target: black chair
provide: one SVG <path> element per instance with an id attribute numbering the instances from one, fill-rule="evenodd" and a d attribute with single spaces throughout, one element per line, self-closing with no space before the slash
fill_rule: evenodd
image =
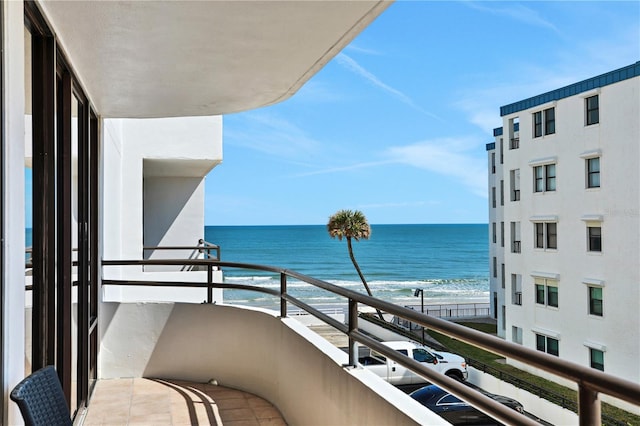
<path id="1" fill-rule="evenodd" d="M 71 426 L 72 424 L 69 411 L 58 376 L 53 366 L 47 366 L 31 374 L 21 381 L 11 392 L 10 397 L 18 405 L 26 426 Z"/>

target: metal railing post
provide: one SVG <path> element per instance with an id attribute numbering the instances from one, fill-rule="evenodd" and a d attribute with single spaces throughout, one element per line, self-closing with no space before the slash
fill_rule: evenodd
<path id="1" fill-rule="evenodd" d="M 207 285 L 208 283 L 207 290 L 207 303 L 211 304 L 212 302 L 213 304 L 213 289 L 212 285 L 213 281 L 213 266 L 209 263 L 207 266 Z"/>
<path id="2" fill-rule="evenodd" d="M 358 352 L 357 341 L 351 337 L 351 333 L 358 330 L 358 325 L 358 302 L 350 298 L 348 306 L 348 320 L 349 342 L 349 365 L 355 367 L 357 366 L 358 356 Z"/>
<path id="3" fill-rule="evenodd" d="M 287 308 L 286 299 L 282 296 L 286 294 L 287 292 L 287 279 L 285 274 L 281 272 L 280 277 L 280 292 L 281 296 L 280 301 L 280 315 L 283 319 L 287 317 Z"/>
<path id="4" fill-rule="evenodd" d="M 601 406 L 598 393 L 583 384 L 579 384 L 578 394 L 579 426 L 601 426 Z"/>

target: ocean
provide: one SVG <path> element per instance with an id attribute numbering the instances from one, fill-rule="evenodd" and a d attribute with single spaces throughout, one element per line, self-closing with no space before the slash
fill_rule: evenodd
<path id="1" fill-rule="evenodd" d="M 419 298 L 413 296 L 415 289 L 424 289 L 424 304 L 465 303 L 489 303 L 488 225 L 484 224 L 447 224 L 443 225 L 373 225 L 370 240 L 353 241 L 354 255 L 375 297 L 395 304 L 420 306 Z M 324 225 L 302 225 L 295 226 L 205 226 L 205 240 L 221 246 L 221 260 L 266 265 L 289 269 L 357 291 L 366 292 L 349 258 L 346 240 L 331 239 Z M 347 305 L 344 299 L 302 282 L 288 279 L 288 291 L 291 295 L 319 308 L 341 308 Z M 224 268 L 225 282 L 255 285 L 279 289 L 279 274 Z M 250 305 L 277 309 L 279 302 L 269 295 L 239 290 L 224 290 L 225 303 Z"/>

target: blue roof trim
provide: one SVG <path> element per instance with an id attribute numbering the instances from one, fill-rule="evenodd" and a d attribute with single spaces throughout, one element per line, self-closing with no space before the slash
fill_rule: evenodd
<path id="1" fill-rule="evenodd" d="M 486 144 L 486 149 L 487 151 L 494 150 L 495 148 L 495 142 L 490 143 Z"/>
<path id="2" fill-rule="evenodd" d="M 568 97 L 597 88 L 612 84 L 635 77 L 640 76 L 640 60 L 634 64 L 567 86 L 539 95 L 500 107 L 500 115 L 503 116 L 527 109 L 550 102 Z"/>
<path id="3" fill-rule="evenodd" d="M 497 128 L 496 127 L 493 131 L 493 136 L 495 137 L 503 135 L 503 128 L 501 127 Z"/>

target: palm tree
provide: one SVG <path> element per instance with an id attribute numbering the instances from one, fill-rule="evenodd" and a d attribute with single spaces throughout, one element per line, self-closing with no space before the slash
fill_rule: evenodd
<path id="1" fill-rule="evenodd" d="M 360 268 L 353 254 L 352 239 L 358 241 L 361 239 L 368 239 L 371 234 L 371 228 L 364 214 L 358 210 L 340 210 L 329 218 L 327 229 L 331 238 L 338 238 L 338 240 L 346 239 L 350 258 L 365 288 L 368 295 L 372 297 L 372 293 Z M 380 319 L 383 320 L 382 313 L 377 309 Z"/>

